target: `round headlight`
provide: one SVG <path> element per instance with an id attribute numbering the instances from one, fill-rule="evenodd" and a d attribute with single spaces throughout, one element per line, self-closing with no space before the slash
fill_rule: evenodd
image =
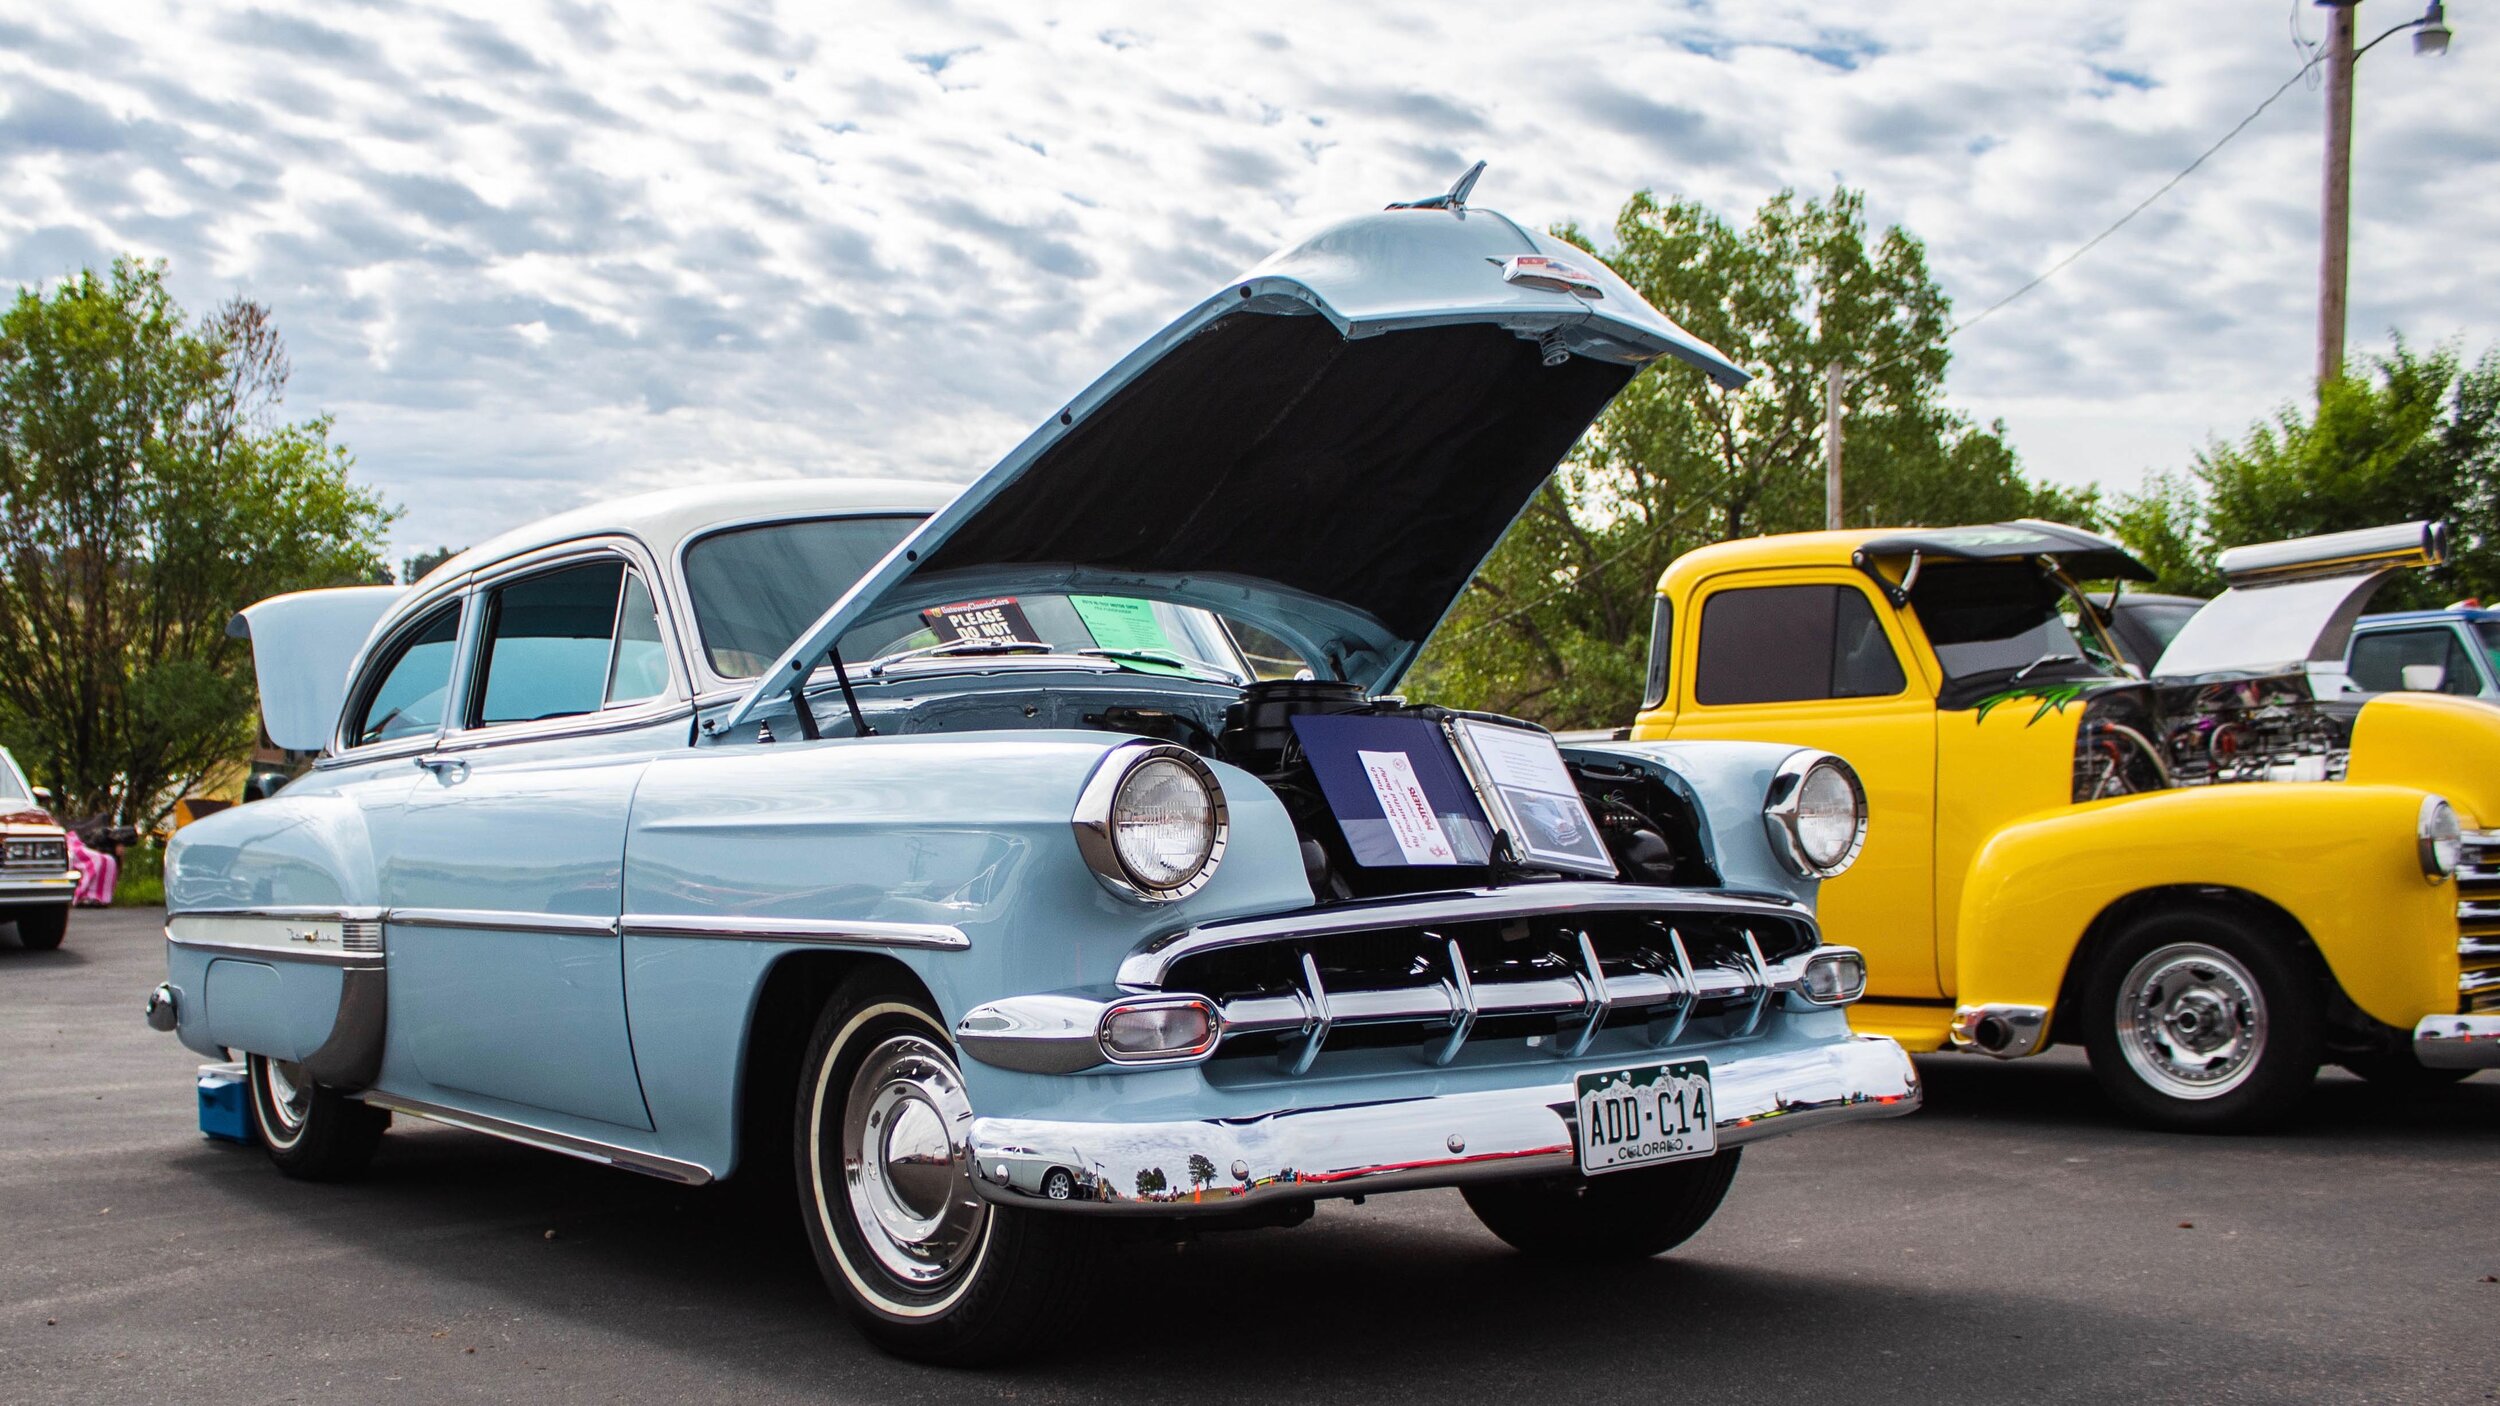
<path id="1" fill-rule="evenodd" d="M 1863 846 L 1867 824 L 1865 791 L 1853 768 L 1836 756 L 1811 751 L 1794 754 L 1776 773 L 1765 808 L 1765 821 L 1773 846 L 1787 866 L 1802 877 L 1829 879 L 1848 869 Z"/>
<path id="2" fill-rule="evenodd" d="M 1106 755 L 1087 786 L 1073 821 L 1081 851 L 1102 882 L 1125 897 L 1164 902 L 1196 892 L 1211 876 L 1225 846 L 1227 817 L 1220 784 L 1204 762 L 1186 749 L 1168 744 L 1140 742 L 1121 745 Z"/>
<path id="3" fill-rule="evenodd" d="M 2455 872 L 2462 859 L 2463 841 L 2461 824 L 2451 804 L 2439 796 L 2426 796 L 2420 809 L 2417 828 L 2419 861 L 2426 877 L 2433 883 L 2441 882 Z"/>

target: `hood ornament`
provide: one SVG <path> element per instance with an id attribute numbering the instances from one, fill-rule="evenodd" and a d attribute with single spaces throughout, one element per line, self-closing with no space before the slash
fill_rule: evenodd
<path id="1" fill-rule="evenodd" d="M 1444 209 L 1456 214 L 1463 214 L 1468 199 L 1477 181 L 1486 168 L 1487 162 L 1479 160 L 1442 195 L 1409 202 L 1392 202 L 1385 209 Z"/>

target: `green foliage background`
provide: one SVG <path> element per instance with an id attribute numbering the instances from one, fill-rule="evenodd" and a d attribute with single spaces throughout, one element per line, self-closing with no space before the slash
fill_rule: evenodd
<path id="1" fill-rule="evenodd" d="M 2099 513 L 2096 497 L 2036 486 L 2023 475 L 1999 425 L 1980 426 L 1942 402 L 1951 306 L 1928 270 L 1923 245 L 1899 227 L 1870 232 L 1861 194 L 1842 187 L 1817 200 L 1782 191 L 1740 228 L 1695 202 L 1637 193 L 1618 215 L 1607 247 L 1571 226 L 1556 234 L 1599 255 L 1654 306 L 1758 375 L 1744 390 L 1726 392 L 1683 363 L 1663 362 L 1643 372 L 1603 416 L 1496 549 L 1418 664 L 1412 690 L 1419 696 L 1523 716 L 1557 727 L 1622 726 L 1640 705 L 1655 583 L 1679 554 L 1715 540 L 1823 527 L 1825 365 L 1838 360 L 1851 370 L 1845 449 L 1848 522 L 1873 525 L 1985 521 L 2030 515 L 2089 522 Z"/>
<path id="2" fill-rule="evenodd" d="M 0 737 L 57 797 L 63 813 L 150 824 L 213 768 L 241 758 L 254 742 L 255 697 L 246 644 L 225 633 L 239 606 L 293 589 L 389 579 L 378 553 L 388 513 L 347 477 L 352 460 L 323 417 L 289 422 L 278 417 L 288 370 L 282 344 L 264 309 L 236 300 L 194 325 L 165 291 L 162 267 L 121 260 L 104 276 L 88 270 L 47 292 L 22 288 L 0 320 L 0 621 Z"/>

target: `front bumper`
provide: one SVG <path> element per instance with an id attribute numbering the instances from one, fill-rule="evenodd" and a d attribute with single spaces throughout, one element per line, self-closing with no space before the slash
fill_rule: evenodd
<path id="1" fill-rule="evenodd" d="M 1576 1068 L 1554 1080 L 1520 1087 L 1273 1111 L 1253 1117 L 1134 1123 L 975 1118 L 972 1133 L 979 1191 L 991 1201 L 1080 1212 L 1162 1215 L 1227 1212 L 1265 1203 L 1357 1195 L 1571 1171 L 1576 1165 Z M 1711 1061 L 1721 1147 L 1840 1122 L 1895 1116 L 1916 1110 L 1923 1098 L 1917 1072 L 1900 1046 L 1886 1037 L 1854 1036 L 1784 1049 L 1743 1052 Z M 1047 1196 L 1051 1166 L 1065 1166 L 1078 1199 Z M 1590 1069 L 1620 1067 L 1622 1061 L 1590 1060 Z"/>
<path id="2" fill-rule="evenodd" d="M 2435 1015 L 2418 1021 L 2413 1033 L 2413 1047 L 2417 1060 L 2425 1067 L 2459 1069 L 2500 1068 L 2500 1014 Z"/>
<path id="3" fill-rule="evenodd" d="M 78 880 L 75 870 L 58 875 L 31 876 L 17 875 L 0 876 L 0 907 L 15 907 L 41 905 L 67 905 L 73 901 Z"/>

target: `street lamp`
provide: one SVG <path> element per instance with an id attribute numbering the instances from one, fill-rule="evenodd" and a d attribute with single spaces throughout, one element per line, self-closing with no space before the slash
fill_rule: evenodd
<path id="1" fill-rule="evenodd" d="M 2397 33 L 2413 30 L 2416 54 L 2444 55 L 2451 37 L 2441 0 L 2431 0 L 2422 16 L 2390 28 L 2366 44 L 2355 48 L 2355 17 L 2359 0 L 2316 0 L 2330 11 L 2326 60 L 2326 148 L 2323 189 L 2317 378 L 2320 391 L 2342 375 L 2346 320 L 2353 67 L 2360 55 Z"/>

